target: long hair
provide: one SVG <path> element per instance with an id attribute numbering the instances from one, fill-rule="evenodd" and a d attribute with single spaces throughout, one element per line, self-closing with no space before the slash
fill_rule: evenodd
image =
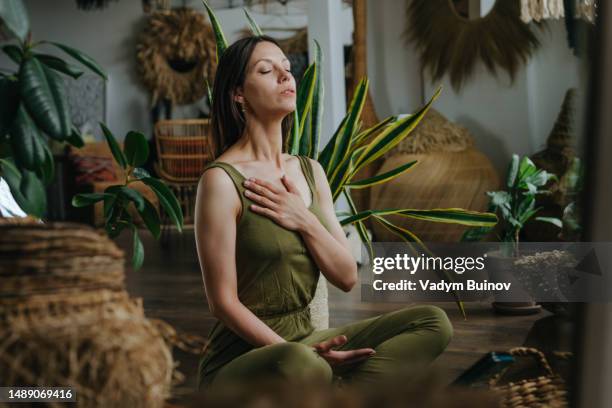
<path id="1" fill-rule="evenodd" d="M 212 143 L 213 161 L 238 140 L 244 132 L 246 124 L 246 118 L 239 105 L 233 98 L 234 91 L 238 87 L 243 86 L 246 74 L 247 65 L 253 51 L 258 43 L 265 41 L 271 42 L 280 47 L 277 41 L 267 35 L 251 36 L 236 41 L 226 49 L 219 60 L 216 72 L 212 94 L 213 100 L 211 111 Z M 282 122 L 283 151 L 286 151 L 286 143 L 293 121 L 293 114 L 288 114 Z"/>

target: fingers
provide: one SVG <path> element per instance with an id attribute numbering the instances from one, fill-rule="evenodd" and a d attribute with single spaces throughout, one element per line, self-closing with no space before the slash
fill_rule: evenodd
<path id="1" fill-rule="evenodd" d="M 260 194 L 264 194 L 266 190 L 274 194 L 278 194 L 282 192 L 274 185 L 267 181 L 256 178 L 249 178 L 244 182 L 245 186 L 252 189 L 256 192 Z"/>
<path id="2" fill-rule="evenodd" d="M 376 353 L 374 349 L 369 348 L 360 349 L 343 351 L 332 350 L 322 354 L 322 356 L 331 361 L 335 364 L 338 365 L 352 364 L 361 361 L 365 360 L 372 356 Z"/>
<path id="3" fill-rule="evenodd" d="M 273 210 L 278 210 L 278 206 L 277 203 L 266 197 L 255 193 L 251 191 L 247 190 L 245 190 L 244 195 L 261 206 L 269 208 Z"/>
<path id="4" fill-rule="evenodd" d="M 336 347 L 340 346 L 344 344 L 348 341 L 347 337 L 344 335 L 340 335 L 338 336 L 337 336 L 322 342 L 314 346 L 317 350 L 321 352 L 325 352 L 330 350 L 334 347 Z"/>

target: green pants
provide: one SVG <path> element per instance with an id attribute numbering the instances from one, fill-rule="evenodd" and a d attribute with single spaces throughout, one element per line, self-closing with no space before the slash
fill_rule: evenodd
<path id="1" fill-rule="evenodd" d="M 452 336 L 452 327 L 445 312 L 437 306 L 419 305 L 409 307 L 345 325 L 341 327 L 317 331 L 298 341 L 281 343 L 256 348 L 236 358 L 220 369 L 212 383 L 243 381 L 266 378 L 281 378 L 289 380 L 323 380 L 331 382 L 339 376 L 343 381 L 363 383 L 376 381 L 398 369 L 417 369 L 433 361 L 447 346 Z M 336 349 L 345 350 L 364 348 L 373 348 L 377 352 L 367 359 L 356 363 L 332 367 L 310 346 L 339 335 L 346 335 L 349 342 Z"/>

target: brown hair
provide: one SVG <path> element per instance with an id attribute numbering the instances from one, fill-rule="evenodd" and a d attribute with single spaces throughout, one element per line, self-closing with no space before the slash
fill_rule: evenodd
<path id="1" fill-rule="evenodd" d="M 226 49 L 219 60 L 216 72 L 212 94 L 213 100 L 211 111 L 212 144 L 213 159 L 215 159 L 237 141 L 242 135 L 245 129 L 246 119 L 238 103 L 232 97 L 236 88 L 243 86 L 246 74 L 247 66 L 252 53 L 258 43 L 265 41 L 271 42 L 280 47 L 277 41 L 266 35 L 245 37 L 235 42 Z M 293 123 L 293 115 L 289 114 L 282 120 L 283 146 L 283 151 L 286 151 L 286 141 Z"/>

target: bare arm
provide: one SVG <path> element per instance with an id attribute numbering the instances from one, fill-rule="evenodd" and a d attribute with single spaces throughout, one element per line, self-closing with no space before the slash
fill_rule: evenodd
<path id="1" fill-rule="evenodd" d="M 357 264 L 351 252 L 347 238 L 335 214 L 332 196 L 327 178 L 322 167 L 317 161 L 309 159 L 313 168 L 320 206 L 325 222 L 329 228 L 329 233 L 314 215 L 313 220 L 305 225 L 300 231 L 310 252 L 321 271 L 330 282 L 344 291 L 349 291 L 357 281 Z"/>
<path id="2" fill-rule="evenodd" d="M 236 221 L 240 211 L 241 203 L 232 181 L 222 168 L 212 168 L 203 173 L 198 186 L 195 208 L 195 234 L 197 250 L 209 307 L 213 315 L 226 326 L 255 347 L 286 341 L 276 333 L 246 307 L 239 299 L 237 293 L 237 277 L 235 257 L 236 233 Z"/>

